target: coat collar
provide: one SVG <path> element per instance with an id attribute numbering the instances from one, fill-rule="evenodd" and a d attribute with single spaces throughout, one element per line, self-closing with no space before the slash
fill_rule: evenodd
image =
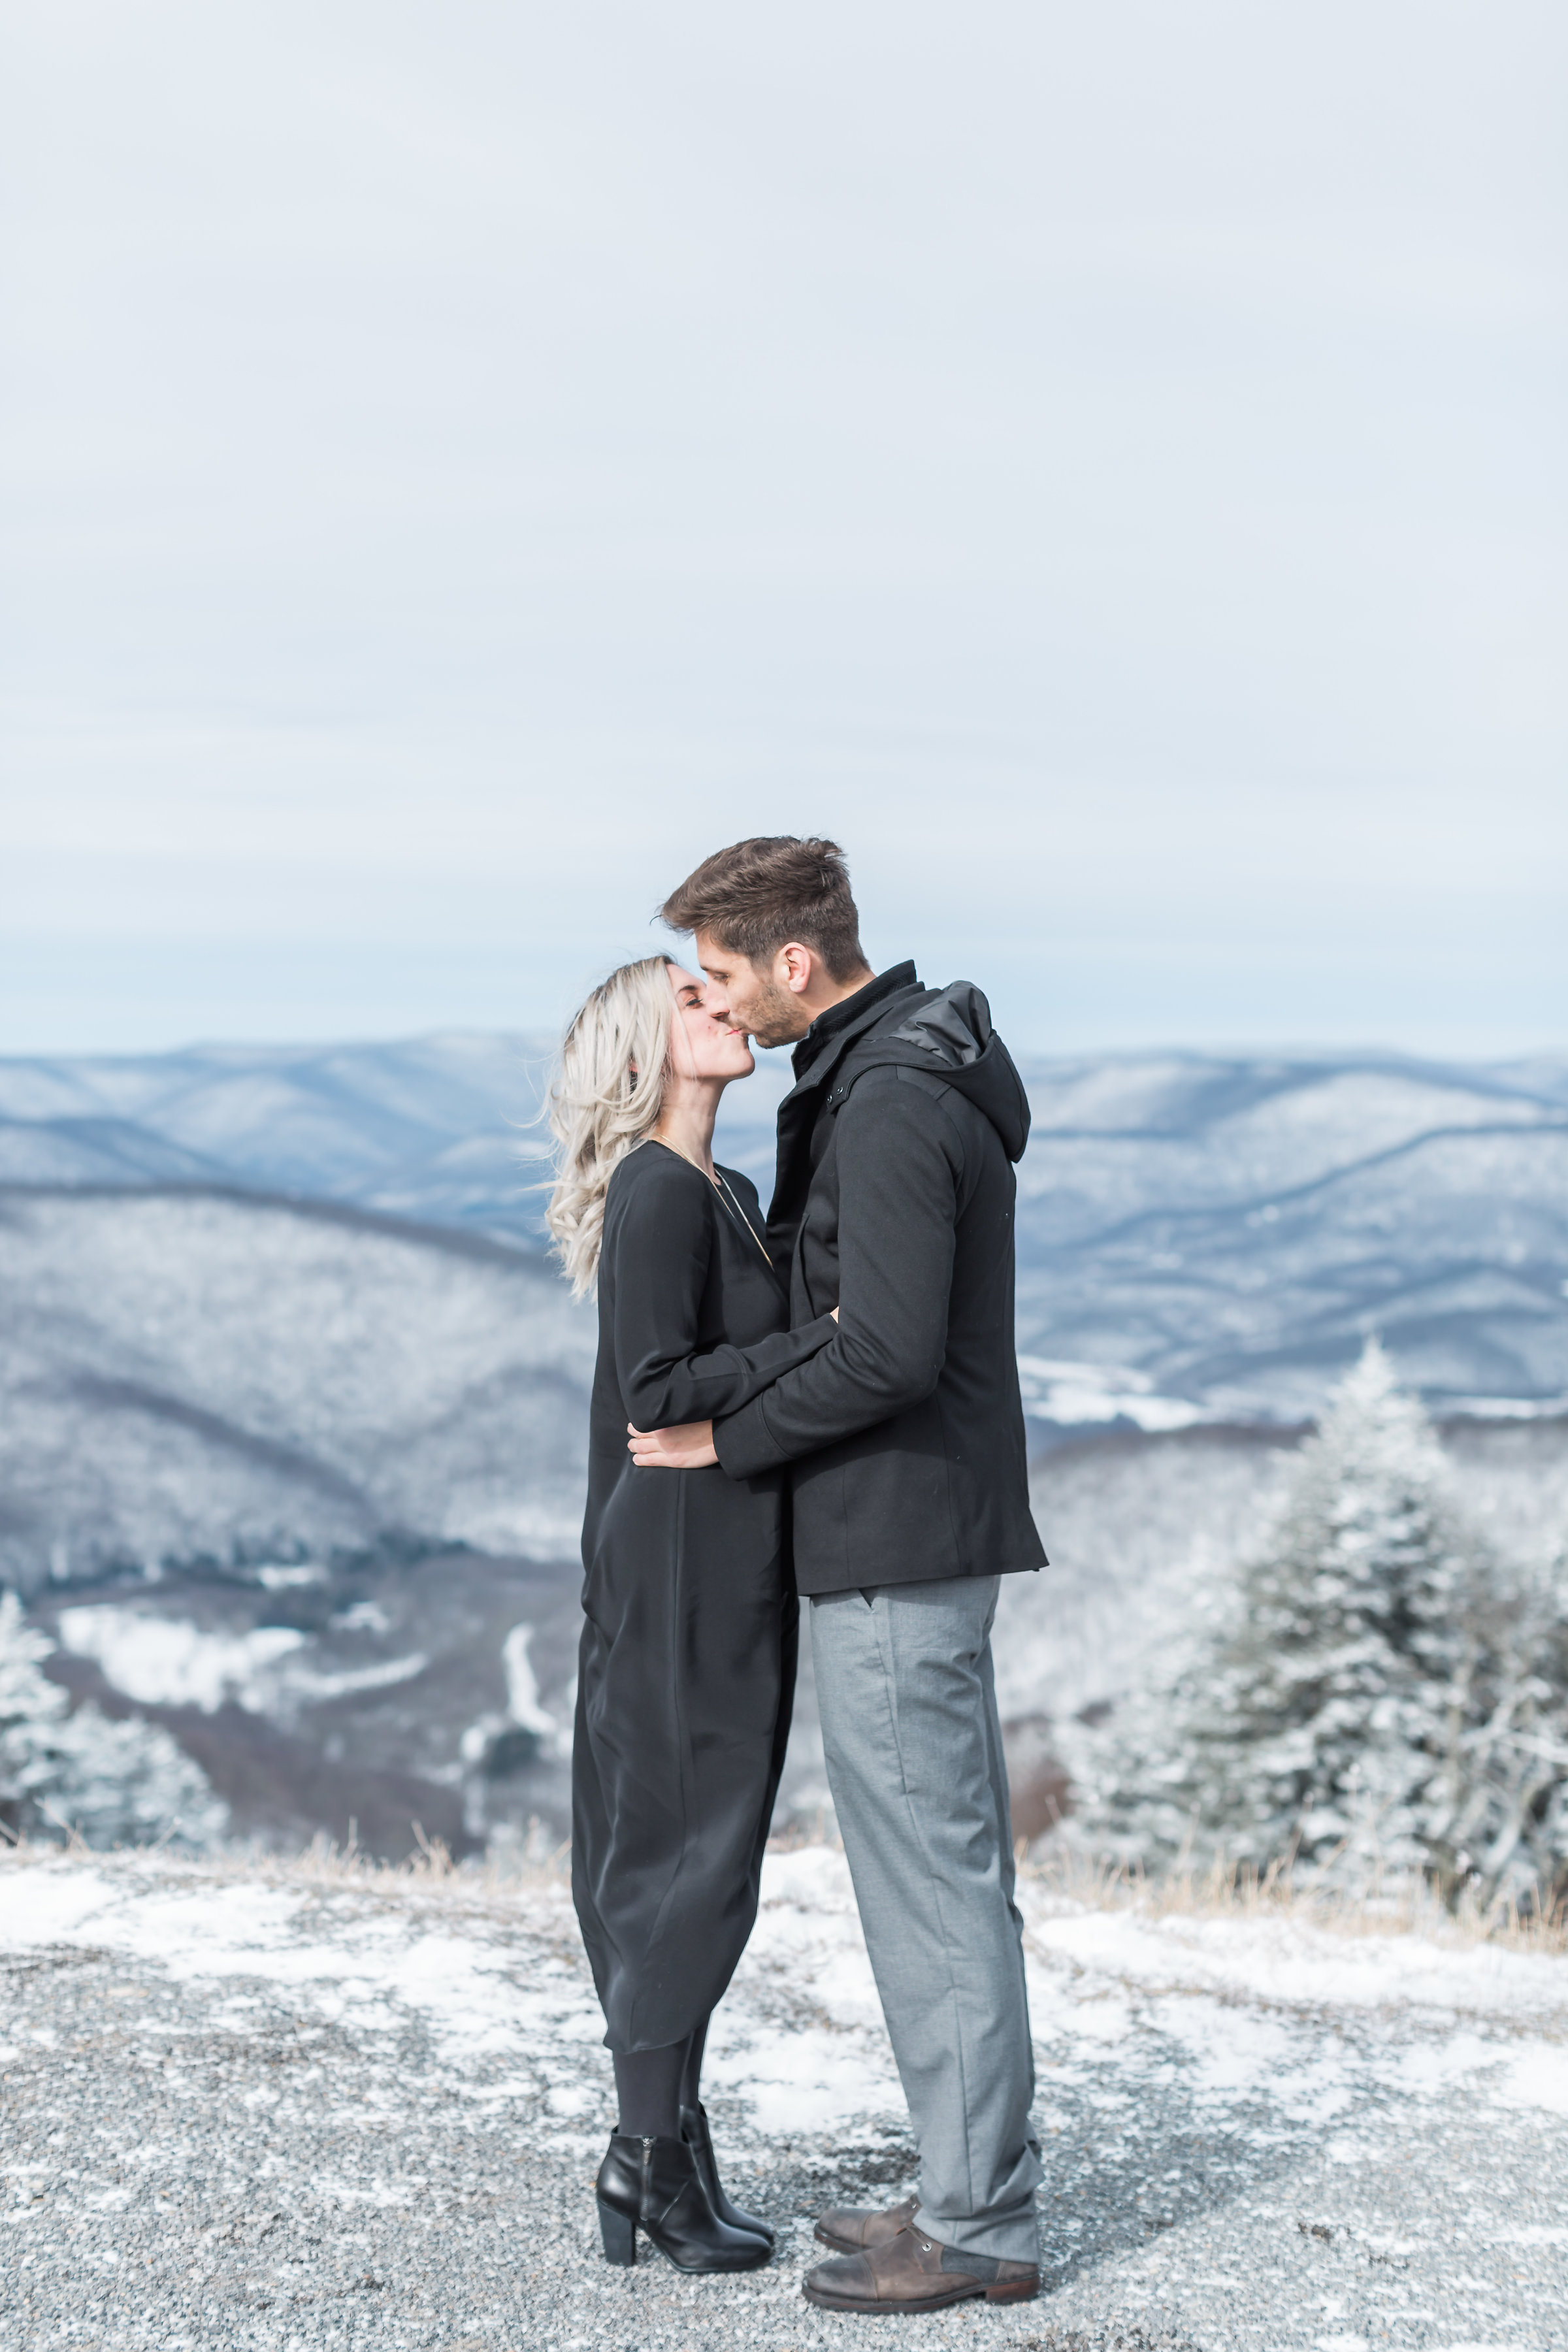
<path id="1" fill-rule="evenodd" d="M 830 1080 L 860 1036 L 876 1027 L 897 997 L 921 994 L 912 961 L 891 968 L 864 988 L 828 1009 L 797 1044 L 793 1059 L 797 1082 L 779 1105 L 775 1188 L 769 1212 L 770 1240 L 777 1264 L 789 1263 L 810 1178 L 810 1139 L 820 1106 L 819 1090 Z"/>
<path id="2" fill-rule="evenodd" d="M 887 1000 L 900 991 L 920 987 L 913 961 L 907 961 L 889 969 L 858 991 L 825 1010 L 795 1045 L 791 1058 L 796 1082 L 793 1094 L 821 1081 L 830 1063 L 837 1063 L 839 1049 L 874 1023 Z"/>

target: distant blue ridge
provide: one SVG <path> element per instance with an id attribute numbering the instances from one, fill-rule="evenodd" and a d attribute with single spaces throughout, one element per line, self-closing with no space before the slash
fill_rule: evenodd
<path id="1" fill-rule="evenodd" d="M 1542 1406 L 1568 1394 L 1568 1056 L 1469 1066 L 1374 1053 L 1229 1056 L 1166 1052 L 1025 1063 L 1036 1124 L 1020 1175 L 1018 1331 L 1024 1352 L 1087 1367 L 1109 1391 L 1123 1382 L 1227 1418 L 1300 1419 L 1373 1328 L 1433 1405 Z M 124 1189 L 176 1183 L 279 1192 L 540 1246 L 546 1134 L 538 1120 L 551 1049 L 539 1036 L 460 1033 L 394 1044 L 274 1048 L 216 1045 L 143 1056 L 0 1060 L 0 1185 Z M 759 1081 L 731 1095 L 718 1148 L 769 1189 L 772 1110 L 788 1075 L 765 1058 Z"/>

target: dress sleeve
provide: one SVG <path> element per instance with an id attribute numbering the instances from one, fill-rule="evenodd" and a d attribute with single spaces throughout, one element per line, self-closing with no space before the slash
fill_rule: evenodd
<path id="1" fill-rule="evenodd" d="M 698 1350 L 699 1312 L 714 1244 L 713 1212 L 689 1174 L 674 1167 L 643 1173 L 625 1190 L 606 1218 L 605 1248 L 614 1257 L 613 1338 L 617 1381 L 629 1422 L 645 1432 L 733 1412 L 763 1392 L 777 1377 L 805 1362 L 830 1339 L 837 1327 L 829 1314 L 794 1331 L 778 1332 L 745 1349 L 727 1344 Z"/>

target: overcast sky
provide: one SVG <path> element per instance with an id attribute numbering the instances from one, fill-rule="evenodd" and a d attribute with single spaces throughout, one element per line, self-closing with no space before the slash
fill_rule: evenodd
<path id="1" fill-rule="evenodd" d="M 1355 1040 L 1464 1054 L 1568 1044 L 1568 797 L 1564 755 L 1564 12 L 1540 0 L 1316 0 L 1312 7 L 1192 0 L 805 0 L 766 11 L 721 0 L 464 0 L 463 4 L 9 0 L 0 27 L 4 214 L 5 782 L 0 836 L 0 1051 L 552 1025 L 609 962 L 649 950 L 651 906 L 708 849 L 751 831 L 829 831 L 850 851 L 871 956 L 987 984 L 1006 1032 L 1031 1049 Z"/>

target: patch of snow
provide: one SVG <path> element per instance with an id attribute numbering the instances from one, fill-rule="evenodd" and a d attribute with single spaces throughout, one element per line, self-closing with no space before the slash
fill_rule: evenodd
<path id="1" fill-rule="evenodd" d="M 1493 2107 L 1568 2113 L 1568 1978 L 1560 1960 L 1485 1948 L 1450 1948 L 1417 1935 L 1344 1936 L 1285 1919 L 1164 1918 L 1076 1907 L 1026 1877 L 1019 1892 L 1028 1927 L 1027 1970 L 1041 2073 L 1040 2115 L 1049 2128 L 1054 2084 L 1120 2118 L 1175 2074 L 1199 2106 L 1238 2116 L 1267 2137 L 1279 2118 L 1321 2133 L 1356 2099 L 1442 2101 L 1457 2089 Z M 0 1858 L 0 1944 L 15 1951 L 64 1944 L 127 1954 L 180 1981 L 219 1983 L 229 2009 L 247 2001 L 247 1980 L 283 1987 L 300 2021 L 387 2032 L 414 2013 L 431 2030 L 456 2095 L 491 2105 L 524 2089 L 545 2089 L 550 2143 L 586 2156 L 608 2112 L 602 2018 L 580 1953 L 567 1890 L 554 1882 L 490 1891 L 468 1885 L 263 1885 L 122 1856 L 108 1866 Z M 746 2102 L 757 2127 L 771 2134 L 900 2134 L 903 2108 L 843 1854 L 821 1845 L 766 1856 L 757 1927 L 710 2037 L 712 2087 Z M 1322 2133 L 1329 2158 L 1363 2164 L 1370 2143 L 1352 2126 Z M 1397 2033 L 1363 2030 L 1373 2014 L 1397 2022 Z"/>
<path id="2" fill-rule="evenodd" d="M 193 1705 L 211 1713 L 229 1700 L 254 1706 L 263 1703 L 262 1674 L 307 1639 L 299 1630 L 282 1627 L 257 1628 L 244 1634 L 207 1633 L 189 1622 L 141 1615 L 132 1610 L 101 1603 L 62 1610 L 58 1622 L 66 1649 L 97 1663 L 113 1687 L 142 1704 Z"/>
<path id="3" fill-rule="evenodd" d="M 1151 1379 L 1131 1370 L 1024 1354 L 1017 1358 L 1025 1414 L 1068 1427 L 1125 1419 L 1145 1431 L 1154 1433 L 1186 1427 L 1211 1417 L 1191 1401 L 1156 1394 Z"/>
<path id="4" fill-rule="evenodd" d="M 534 1733 L 553 1750 L 559 1746 L 562 1732 L 555 1717 L 542 1707 L 537 1680 L 529 1654 L 534 1628 L 526 1622 L 513 1626 L 503 1641 L 501 1654 L 510 1721 L 516 1727 Z"/>
<path id="5" fill-rule="evenodd" d="M 1448 1947 L 1415 1934 L 1347 1935 L 1290 1918 L 1171 1916 L 1155 1918 L 1136 1912 L 1066 1908 L 1027 1879 L 1018 1893 L 1032 1946 L 1129 1984 L 1243 1995 L 1289 2006 L 1418 2009 L 1528 2017 L 1568 2016 L 1568 1974 L 1560 1959 L 1482 1943 Z"/>
<path id="6" fill-rule="evenodd" d="M 364 1600 L 354 1603 L 332 1616 L 331 1623 L 333 1630 L 342 1632 L 366 1632 L 383 1635 L 391 1631 L 391 1619 L 381 1604 L 374 1601 Z"/>
<path id="7" fill-rule="evenodd" d="M 400 2208 L 414 2202 L 412 2191 L 401 2184 L 378 2181 L 368 2187 L 353 2185 L 332 2176 L 318 2176 L 315 2186 L 324 2199 L 342 2206 L 366 2205 L 381 2208 Z"/>
<path id="8" fill-rule="evenodd" d="M 1560 1394 L 1538 1399 L 1489 1396 L 1458 1396 L 1446 1400 L 1443 1408 L 1446 1412 L 1475 1419 L 1523 1421 L 1555 1418 L 1568 1412 L 1568 1391 Z"/>
<path id="9" fill-rule="evenodd" d="M 1510 2105 L 1538 2109 L 1568 2117 L 1568 2052 L 1559 2046 L 1537 2044 L 1525 2055 L 1515 2057 L 1497 2084 L 1495 2095 Z"/>
<path id="10" fill-rule="evenodd" d="M 491 1743 L 510 1730 L 521 1729 L 539 1742 L 538 1753 L 551 1761 L 569 1761 L 572 1752 L 575 1680 L 571 1685 L 563 1716 L 559 1717 L 542 1707 L 530 1652 L 535 1628 L 523 1622 L 510 1628 L 502 1644 L 501 1658 L 507 1694 L 506 1712 L 487 1711 L 466 1727 L 458 1742 L 458 1754 L 471 1773 L 483 1764 Z M 471 1836 L 483 1836 L 489 1828 L 484 1780 L 469 1779 L 465 1794 L 465 1825 Z"/>
<path id="11" fill-rule="evenodd" d="M 82 1922 L 116 1897 L 117 1891 L 109 1881 L 91 1870 L 79 1868 L 69 1872 L 38 1869 L 9 1875 L 5 1882 L 6 1901 L 0 1908 L 0 1948 L 18 1951 L 71 1939 Z"/>
<path id="12" fill-rule="evenodd" d="M 309 1638 L 293 1627 L 258 1627 L 242 1634 L 205 1632 L 189 1622 L 146 1615 L 110 1603 L 72 1607 L 60 1612 L 59 1627 L 67 1650 L 98 1663 L 112 1685 L 129 1697 L 147 1705 L 194 1705 L 209 1713 L 229 1702 L 257 1712 L 276 1712 L 291 1702 L 313 1703 L 395 1685 L 423 1673 L 429 1660 L 424 1652 L 331 1674 L 319 1672 L 294 1659 Z"/>
<path id="13" fill-rule="evenodd" d="M 282 1678 L 289 1696 L 311 1702 L 331 1699 L 354 1693 L 394 1686 L 424 1672 L 430 1660 L 425 1653 L 414 1653 L 403 1657 L 335 1674 L 321 1674 L 303 1668 L 290 1669 Z"/>

